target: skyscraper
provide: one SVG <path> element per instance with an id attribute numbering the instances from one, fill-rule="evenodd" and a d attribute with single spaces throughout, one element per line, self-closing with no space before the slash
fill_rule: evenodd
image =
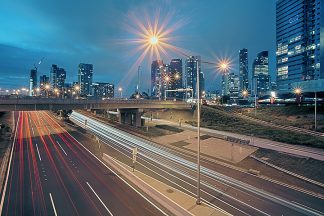
<path id="1" fill-rule="evenodd" d="M 229 76 L 229 89 L 230 103 L 237 103 L 237 99 L 239 98 L 240 94 L 239 95 L 240 81 L 239 76 L 234 74 L 235 73 L 230 73 Z"/>
<path id="2" fill-rule="evenodd" d="M 191 56 L 187 58 L 185 64 L 185 87 L 188 88 L 193 89 L 193 92 L 195 99 L 197 95 L 196 95 L 197 75 L 197 66 L 198 66 L 200 82 L 199 81 L 200 87 L 200 92 L 201 94 L 204 90 L 204 75 L 202 71 L 201 70 L 201 57 L 199 56 Z"/>
<path id="3" fill-rule="evenodd" d="M 320 64 L 324 65 L 324 41 L 320 41 L 324 39 L 324 4 L 323 0 L 298 0 L 293 1 L 289 0 L 276 0 L 276 40 L 277 50 L 276 54 L 277 58 L 277 85 L 279 91 L 292 91 L 292 83 L 310 80 L 315 80 L 324 79 L 324 68 Z"/>
<path id="4" fill-rule="evenodd" d="M 182 63 L 182 59 L 172 59 L 170 63 L 171 79 L 172 84 L 171 85 L 171 89 L 175 90 L 178 89 L 183 88 L 183 71 L 182 67 L 183 67 Z M 181 92 L 177 92 L 174 94 L 171 95 L 174 97 L 180 97 L 182 96 Z"/>
<path id="5" fill-rule="evenodd" d="M 91 64 L 80 63 L 78 69 L 78 82 L 80 86 L 80 94 L 83 95 L 88 96 L 92 95 L 93 69 L 93 65 Z"/>
<path id="6" fill-rule="evenodd" d="M 30 73 L 29 86 L 29 96 L 34 96 L 35 94 L 35 90 L 37 87 L 37 70 L 35 69 L 31 69 Z"/>
<path id="7" fill-rule="evenodd" d="M 40 76 L 39 85 L 40 91 L 40 95 L 44 95 L 42 96 L 46 95 L 46 85 L 49 85 L 50 84 L 50 80 L 48 76 L 44 75 L 42 75 Z"/>
<path id="8" fill-rule="evenodd" d="M 162 80 L 163 69 L 164 71 L 164 65 L 162 60 L 154 60 L 156 61 L 152 61 L 151 68 L 151 96 L 156 97 L 162 97 L 162 86 L 163 84 L 161 78 Z"/>
<path id="9" fill-rule="evenodd" d="M 60 90 L 62 90 L 63 89 L 66 77 L 66 73 L 64 69 L 63 68 L 59 68 L 57 65 L 53 64 L 51 68 L 50 75 L 50 80 L 51 88 L 52 90 L 56 88 Z"/>
<path id="10" fill-rule="evenodd" d="M 224 72 L 222 75 L 222 91 L 221 95 L 224 96 L 226 96 L 230 94 L 229 90 L 230 86 L 230 76 L 228 72 Z"/>
<path id="11" fill-rule="evenodd" d="M 93 83 L 93 93 L 94 97 L 98 99 L 107 98 L 114 98 L 114 85 L 109 83 L 106 83 L 97 82 Z"/>
<path id="12" fill-rule="evenodd" d="M 259 53 L 258 53 L 256 58 L 253 62 L 252 66 L 253 84 L 252 88 L 258 96 L 260 96 L 264 95 L 269 91 L 270 87 L 269 62 L 268 53 L 268 52 L 269 51 L 263 51 Z"/>
<path id="13" fill-rule="evenodd" d="M 248 74 L 248 50 L 244 48 L 244 49 L 239 50 L 239 79 L 240 81 L 239 86 L 239 90 L 242 91 L 247 90 L 249 89 Z"/>

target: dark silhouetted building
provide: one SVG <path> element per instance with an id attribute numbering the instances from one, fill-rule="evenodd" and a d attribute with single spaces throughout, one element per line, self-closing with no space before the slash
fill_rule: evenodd
<path id="1" fill-rule="evenodd" d="M 252 65 L 253 85 L 251 89 L 253 89 L 258 96 L 262 96 L 268 93 L 270 89 L 270 81 L 269 68 L 269 64 L 268 51 L 263 51 L 259 53 L 258 53 L 257 57 L 254 61 Z"/>
<path id="2" fill-rule="evenodd" d="M 170 63 L 171 79 L 172 83 L 171 85 L 171 89 L 175 90 L 178 89 L 183 88 L 183 69 L 182 59 L 172 59 Z M 174 97 L 182 97 L 182 92 L 175 92 L 174 94 L 170 94 Z"/>
<path id="3" fill-rule="evenodd" d="M 80 94 L 84 96 L 91 96 L 92 94 L 93 75 L 93 65 L 91 64 L 80 63 L 78 69 L 78 82 L 80 86 Z"/>
<path id="4" fill-rule="evenodd" d="M 53 64 L 51 68 L 50 75 L 50 80 L 51 88 L 52 90 L 57 89 L 59 89 L 61 91 L 63 90 L 66 77 L 66 72 L 63 68 L 59 68 L 57 65 Z"/>
<path id="5" fill-rule="evenodd" d="M 114 85 L 109 83 L 95 82 L 92 84 L 93 88 L 93 96 L 98 99 L 107 98 L 114 98 Z"/>
<path id="6" fill-rule="evenodd" d="M 310 80 L 317 80 L 324 79 L 324 40 L 324 0 L 276 0 L 276 41 L 277 49 L 276 53 L 277 67 L 277 89 L 282 92 L 292 92 L 294 83 Z"/>
<path id="7" fill-rule="evenodd" d="M 39 81 L 40 95 L 41 95 L 45 96 L 46 94 L 46 85 L 49 85 L 50 87 L 50 80 L 48 76 L 44 75 L 43 75 L 41 76 L 40 77 Z"/>
<path id="8" fill-rule="evenodd" d="M 244 48 L 244 49 L 239 50 L 239 81 L 240 79 L 239 90 L 242 91 L 247 90 L 249 89 L 248 72 L 248 50 Z"/>
<path id="9" fill-rule="evenodd" d="M 162 97 L 162 84 L 163 86 L 162 79 L 164 69 L 164 65 L 162 60 L 154 60 L 156 61 L 152 61 L 151 68 L 151 96 L 154 97 Z"/>
<path id="10" fill-rule="evenodd" d="M 29 96 L 33 96 L 36 94 L 35 90 L 36 92 L 37 84 L 37 70 L 35 69 L 31 69 L 30 73 L 29 86 Z"/>

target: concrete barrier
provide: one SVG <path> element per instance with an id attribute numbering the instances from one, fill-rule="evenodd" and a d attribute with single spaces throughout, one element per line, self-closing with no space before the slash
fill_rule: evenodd
<path id="1" fill-rule="evenodd" d="M 3 188 L 3 184 L 5 179 L 6 174 L 4 173 L 6 173 L 9 162 L 9 158 L 11 149 L 11 146 L 9 146 L 6 151 L 3 157 L 2 162 L 0 166 L 0 194 L 2 195 Z"/>
<path id="2" fill-rule="evenodd" d="M 145 182 L 140 179 L 121 165 L 108 155 L 104 153 L 102 159 L 106 162 L 116 171 L 134 185 L 135 185 L 148 196 L 152 199 L 154 200 L 174 215 L 191 216 L 192 216 L 192 214 L 182 207 L 165 196 Z"/>

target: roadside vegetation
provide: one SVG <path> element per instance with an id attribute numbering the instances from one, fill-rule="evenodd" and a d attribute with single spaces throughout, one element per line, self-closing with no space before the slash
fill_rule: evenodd
<path id="1" fill-rule="evenodd" d="M 320 148 L 324 148 L 324 138 L 314 137 L 307 135 L 300 134 L 295 132 L 291 132 L 286 130 L 268 127 L 236 117 L 230 113 L 225 113 L 221 111 L 209 107 L 203 106 L 201 114 L 201 126 L 217 130 L 227 131 L 251 136 L 252 135 L 257 137 L 269 139 L 275 141 L 287 143 L 292 144 L 303 145 Z M 196 125 L 196 121 L 187 121 L 188 124 Z"/>
<path id="2" fill-rule="evenodd" d="M 292 105 L 290 106 L 273 106 L 259 107 L 255 115 L 253 108 L 237 109 L 236 111 L 242 112 L 243 114 L 265 121 L 270 122 L 281 125 L 286 125 L 298 127 L 307 129 L 314 130 L 314 107 L 310 106 L 300 106 Z M 324 132 L 324 107 L 319 106 L 317 110 L 317 117 L 318 131 Z"/>

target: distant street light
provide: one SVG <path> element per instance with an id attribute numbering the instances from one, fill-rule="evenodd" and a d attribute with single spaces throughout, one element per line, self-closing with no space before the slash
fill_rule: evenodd
<path id="1" fill-rule="evenodd" d="M 50 86 L 51 85 L 47 84 L 46 83 L 45 88 L 47 99 L 49 96 L 49 92 Z"/>
<path id="2" fill-rule="evenodd" d="M 248 95 L 248 91 L 247 90 L 243 90 L 242 93 L 243 98 L 246 98 Z"/>
<path id="3" fill-rule="evenodd" d="M 122 87 L 119 87 L 118 90 L 120 94 L 120 98 L 122 98 L 122 91 L 123 91 Z"/>
<path id="4" fill-rule="evenodd" d="M 295 87 L 294 92 L 296 95 L 296 101 L 298 104 L 299 107 L 301 103 L 301 99 L 302 89 L 300 88 L 296 88 Z"/>

